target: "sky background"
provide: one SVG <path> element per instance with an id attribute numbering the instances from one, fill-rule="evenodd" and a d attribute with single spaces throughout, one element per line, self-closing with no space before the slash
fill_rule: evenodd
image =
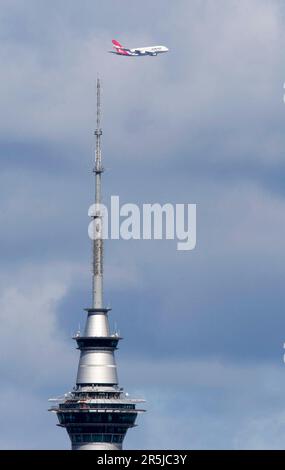
<path id="1" fill-rule="evenodd" d="M 116 324 L 124 338 L 117 355 L 120 384 L 132 395 L 146 398 L 148 412 L 138 420 L 139 427 L 129 431 L 124 444 L 126 449 L 285 449 L 285 368 L 283 359 L 285 336 L 284 293 L 285 187 L 285 148 L 283 86 L 285 79 L 285 3 L 273 0 L 164 0 L 148 1 L 0 0 L 0 166 L 0 316 L 1 320 L 0 391 L 0 449 L 69 449 L 67 432 L 56 427 L 56 417 L 48 411 L 48 398 L 70 391 L 75 382 L 78 354 L 70 337 L 85 321 L 84 310 L 91 303 L 91 243 L 87 235 L 89 207 L 93 197 L 92 175 L 95 117 L 95 84 L 98 74 L 102 80 L 103 120 L 104 198 L 119 194 L 122 203 L 197 203 L 197 245 L 195 251 L 177 252 L 176 241 L 114 241 L 106 243 L 106 303 L 112 305 L 111 324 Z M 170 53 L 156 57 L 126 58 L 108 54 L 113 37 L 128 47 L 162 44 L 169 47 Z"/>

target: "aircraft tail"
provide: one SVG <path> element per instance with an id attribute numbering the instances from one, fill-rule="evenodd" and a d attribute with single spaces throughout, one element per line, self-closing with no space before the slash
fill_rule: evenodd
<path id="1" fill-rule="evenodd" d="M 117 40 L 113 39 L 112 41 L 113 45 L 116 49 L 123 49 L 123 47 Z"/>
<path id="2" fill-rule="evenodd" d="M 112 42 L 115 50 L 117 54 L 124 55 L 130 55 L 130 51 L 120 44 L 117 40 L 113 39 Z"/>

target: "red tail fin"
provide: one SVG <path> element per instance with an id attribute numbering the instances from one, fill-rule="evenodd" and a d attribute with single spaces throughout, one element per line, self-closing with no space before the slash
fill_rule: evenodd
<path id="1" fill-rule="evenodd" d="M 130 55 L 128 50 L 123 47 L 119 42 L 113 39 L 112 42 L 117 53 L 121 55 Z"/>
<path id="2" fill-rule="evenodd" d="M 117 40 L 113 39 L 112 42 L 115 48 L 123 48 L 123 47 Z"/>

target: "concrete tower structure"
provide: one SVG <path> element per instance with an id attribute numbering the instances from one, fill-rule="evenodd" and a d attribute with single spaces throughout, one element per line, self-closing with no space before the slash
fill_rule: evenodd
<path id="1" fill-rule="evenodd" d="M 136 408 L 138 403 L 145 402 L 141 399 L 130 399 L 119 386 L 114 352 L 120 339 L 118 333 L 110 334 L 108 315 L 109 309 L 104 307 L 103 298 L 103 251 L 104 247 L 102 234 L 103 226 L 103 215 L 101 209 L 101 183 L 103 171 L 101 148 L 101 93 L 100 80 L 97 79 L 97 128 L 95 132 L 96 140 L 96 149 L 94 173 L 95 177 L 95 205 L 92 213 L 93 225 L 96 235 L 93 239 L 92 288 L 92 307 L 87 309 L 87 319 L 83 336 L 79 331 L 74 338 L 80 351 L 80 356 L 76 384 L 73 390 L 60 399 L 56 399 L 56 404 L 49 410 L 57 414 L 59 422 L 58 426 L 65 427 L 70 437 L 73 450 L 121 450 L 124 438 L 128 429 L 135 426 L 137 414 L 145 411 Z"/>

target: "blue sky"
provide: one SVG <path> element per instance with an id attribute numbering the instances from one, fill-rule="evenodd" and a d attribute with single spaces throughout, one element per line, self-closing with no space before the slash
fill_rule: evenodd
<path id="1" fill-rule="evenodd" d="M 174 241 L 114 241 L 106 243 L 106 303 L 112 304 L 111 324 L 117 324 L 124 338 L 117 354 L 120 382 L 130 394 L 146 397 L 148 411 L 126 437 L 125 448 L 252 449 L 284 448 L 285 430 L 283 344 L 285 340 L 284 291 L 285 188 L 283 84 L 285 80 L 284 50 L 285 42 L 285 9 L 283 3 L 275 0 L 209 0 L 138 2 L 51 0 L 2 0 L 0 14 L 1 91 L 0 96 L 0 189 L 0 303 L 2 338 L 0 408 L 5 427 L 0 428 L 0 449 L 69 449 L 67 434 L 56 426 L 56 418 L 47 412 L 48 398 L 69 391 L 75 382 L 78 354 L 70 337 L 85 320 L 84 308 L 90 305 L 90 245 L 87 213 L 93 197 L 92 175 L 95 117 L 95 81 L 99 74 L 103 85 L 103 144 L 105 199 L 118 194 L 122 202 L 143 203 L 197 203 L 197 246 L 194 252 L 178 252 Z M 171 51 L 157 58 L 127 59 L 107 54 L 113 37 L 129 47 L 164 43 Z"/>

